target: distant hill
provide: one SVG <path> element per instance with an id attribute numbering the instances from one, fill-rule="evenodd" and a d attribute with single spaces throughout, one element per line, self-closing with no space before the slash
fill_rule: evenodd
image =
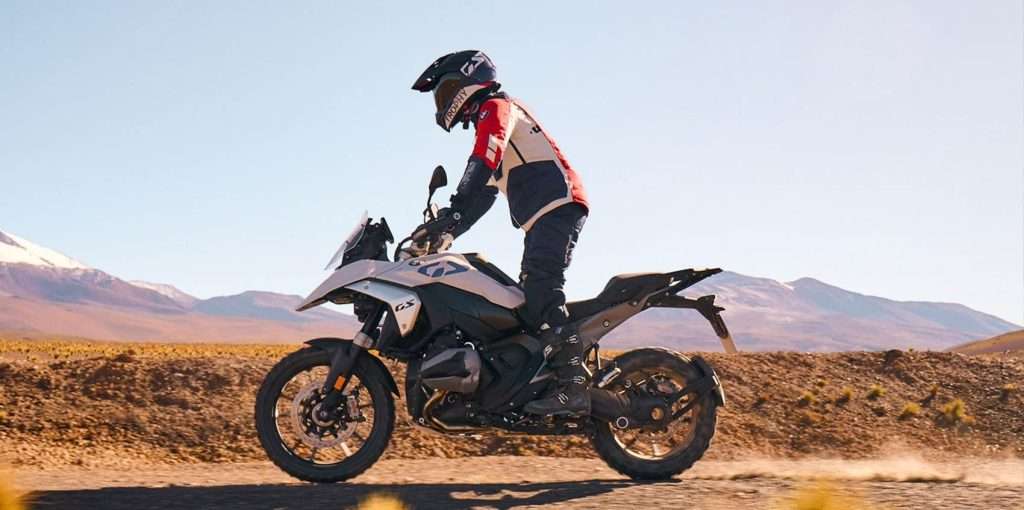
<path id="1" fill-rule="evenodd" d="M 346 336 L 355 332 L 358 323 L 352 317 L 324 308 L 297 314 L 294 309 L 302 299 L 298 296 L 256 291 L 207 299 L 198 299 L 170 285 L 138 281 L 129 282 L 8 233 L 0 232 L 0 330 L 37 334 L 53 334 L 116 340 L 257 342 L 297 342 L 314 336 Z"/>
<path id="2" fill-rule="evenodd" d="M 299 296 L 252 290 L 235 295 L 198 299 L 169 284 L 123 280 L 17 236 L 0 231 L 0 330 L 124 340 L 257 342 L 294 342 L 313 336 L 347 336 L 359 327 L 353 317 L 322 307 L 300 313 L 293 311 L 301 300 Z M 788 283 L 727 272 L 715 276 L 683 293 L 690 296 L 715 294 L 726 310 L 723 314 L 740 350 L 847 351 L 911 347 L 938 350 L 1020 329 L 1022 327 L 954 303 L 903 302 L 851 292 L 811 278 L 802 278 Z M 695 312 L 687 310 L 649 309 L 610 333 L 602 345 L 624 348 L 646 345 L 661 345 L 683 350 L 718 350 L 722 349 L 708 324 Z"/>
<path id="3" fill-rule="evenodd" d="M 684 291 L 683 295 L 694 296 L 713 294 L 718 296 L 716 303 L 727 309 L 722 314 L 740 350 L 757 350 L 833 351 L 908 348 L 940 350 L 972 340 L 1016 330 L 1019 326 L 959 304 L 923 302 L 903 302 L 851 292 L 811 278 L 785 282 L 725 272 Z M 689 310 L 649 309 L 610 333 L 605 343 L 610 346 L 629 347 L 656 344 L 686 350 L 717 350 L 721 348 L 709 325 L 699 314 Z"/>
<path id="4" fill-rule="evenodd" d="M 982 340 L 971 342 L 948 349 L 953 352 L 957 352 L 965 354 L 988 354 L 1009 352 L 1021 355 L 1024 355 L 1024 330 L 1018 330 Z"/>

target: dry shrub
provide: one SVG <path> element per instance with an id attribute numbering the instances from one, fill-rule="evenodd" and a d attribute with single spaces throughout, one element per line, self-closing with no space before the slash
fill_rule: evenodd
<path id="1" fill-rule="evenodd" d="M 757 396 L 757 397 L 754 403 L 754 407 L 761 407 L 771 399 L 770 394 L 761 394 Z"/>
<path id="2" fill-rule="evenodd" d="M 797 401 L 800 406 L 804 407 L 808 406 L 817 402 L 817 399 L 814 394 L 810 391 L 804 391 L 798 399 Z"/>
<path id="3" fill-rule="evenodd" d="M 974 423 L 974 418 L 967 413 L 966 405 L 962 399 L 957 398 L 944 405 L 941 409 L 942 416 L 947 423 L 952 424 L 962 423 L 963 424 L 969 425 Z"/>
<path id="4" fill-rule="evenodd" d="M 796 490 L 788 501 L 776 507 L 780 510 L 867 510 L 871 508 L 867 502 L 855 497 L 840 495 L 833 485 L 823 482 L 814 485 L 804 487 Z"/>
<path id="5" fill-rule="evenodd" d="M 921 403 L 925 405 L 930 405 L 935 399 L 938 395 L 940 388 L 939 384 L 932 384 L 926 397 L 922 399 Z"/>
<path id="6" fill-rule="evenodd" d="M 382 493 L 373 493 L 361 500 L 357 508 L 359 510 L 406 510 L 410 508 L 400 499 L 392 494 Z"/>
<path id="7" fill-rule="evenodd" d="M 876 400 L 886 394 L 886 390 L 878 384 L 874 384 L 867 393 L 867 398 L 870 400 Z"/>
<path id="8" fill-rule="evenodd" d="M 819 387 L 819 388 L 824 387 L 828 384 L 827 383 L 824 379 L 818 379 L 815 384 Z"/>
<path id="9" fill-rule="evenodd" d="M 899 420 L 905 420 L 919 415 L 921 411 L 921 407 L 920 404 L 913 402 L 907 402 L 904 406 L 899 416 Z"/>
<path id="10" fill-rule="evenodd" d="M 1011 383 L 1007 383 L 1000 388 L 1000 400 L 1007 401 L 1013 393 L 1017 391 L 1018 388 L 1016 384 Z"/>
<path id="11" fill-rule="evenodd" d="M 18 492 L 11 482 L 11 476 L 9 471 L 0 471 L 0 510 L 25 510 L 27 506 L 20 492 Z"/>
<path id="12" fill-rule="evenodd" d="M 808 410 L 803 410 L 799 416 L 799 421 L 802 425 L 809 426 L 815 425 L 821 422 L 825 418 L 821 414 Z"/>
<path id="13" fill-rule="evenodd" d="M 854 395 L 854 390 L 847 386 L 842 389 L 839 394 L 835 401 L 839 405 L 844 405 L 852 400 Z"/>

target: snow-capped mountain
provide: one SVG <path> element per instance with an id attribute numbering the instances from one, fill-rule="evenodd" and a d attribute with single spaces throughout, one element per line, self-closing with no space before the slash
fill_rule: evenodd
<path id="1" fill-rule="evenodd" d="M 151 290 L 167 297 L 186 308 L 191 308 L 199 299 L 180 290 L 172 285 L 167 284 L 155 283 L 137 280 L 133 280 L 128 283 L 138 287 Z"/>
<path id="2" fill-rule="evenodd" d="M 47 248 L 0 230 L 0 330 L 77 336 L 116 340 L 213 341 L 298 341 L 311 336 L 336 336 L 353 332 L 354 318 L 326 309 L 319 309 L 314 313 L 299 314 L 293 311 L 301 297 L 267 292 L 250 292 L 201 300 L 167 284 L 123 280 L 98 269 L 92 268 L 54 250 Z"/>
<path id="3" fill-rule="evenodd" d="M 89 267 L 67 256 L 53 250 L 38 245 L 9 233 L 0 230 L 0 263 L 15 264 L 26 264 L 41 267 L 64 269 L 90 269 Z"/>

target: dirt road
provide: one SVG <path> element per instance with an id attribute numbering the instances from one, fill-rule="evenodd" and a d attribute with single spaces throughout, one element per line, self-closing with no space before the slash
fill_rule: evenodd
<path id="1" fill-rule="evenodd" d="M 879 461 L 791 461 L 703 462 L 674 482 L 647 484 L 633 483 L 593 460 L 534 457 L 484 457 L 478 458 L 383 461 L 352 483 L 320 486 L 297 483 L 268 463 L 126 466 L 116 469 L 75 468 L 19 471 L 15 480 L 22 488 L 35 491 L 33 508 L 137 509 L 142 508 L 191 509 L 197 508 L 272 509 L 350 508 L 372 493 L 393 493 L 415 509 L 454 508 L 527 508 L 554 505 L 564 508 L 663 508 L 752 509 L 771 508 L 785 502 L 801 489 L 816 486 L 815 479 L 826 475 L 837 492 L 883 508 L 917 508 L 1024 509 L 1024 461 L 970 461 L 937 465 L 910 459 Z"/>

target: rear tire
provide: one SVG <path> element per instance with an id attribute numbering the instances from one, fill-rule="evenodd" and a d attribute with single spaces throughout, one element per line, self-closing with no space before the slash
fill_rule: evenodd
<path id="1" fill-rule="evenodd" d="M 285 357 L 271 369 L 260 388 L 255 404 L 255 423 L 260 442 L 272 462 L 288 474 L 301 480 L 318 483 L 330 483 L 342 481 L 355 477 L 373 465 L 385 450 L 392 434 L 395 421 L 394 399 L 386 382 L 389 376 L 376 364 L 362 357 L 357 362 L 351 371 L 366 388 L 371 399 L 374 420 L 372 428 L 364 444 L 350 456 L 339 462 L 331 464 L 320 464 L 298 457 L 285 447 L 277 419 L 277 404 L 282 392 L 289 381 L 298 374 L 314 367 L 329 366 L 330 362 L 327 352 L 313 347 L 306 347 Z M 370 356 L 366 352 L 360 356 Z"/>
<path id="2" fill-rule="evenodd" d="M 611 468 L 635 480 L 667 480 L 688 469 L 701 458 L 710 445 L 716 429 L 718 400 L 711 393 L 700 399 L 699 409 L 691 409 L 688 413 L 693 418 L 692 431 L 688 443 L 680 449 L 661 458 L 643 457 L 629 451 L 616 437 L 616 432 L 610 423 L 599 422 L 591 441 L 597 453 Z M 689 382 L 703 377 L 702 371 L 688 358 L 671 350 L 656 348 L 645 348 L 628 352 L 615 359 L 616 366 L 623 371 L 606 389 L 621 389 L 621 385 L 630 377 L 637 377 L 639 372 L 655 369 L 666 372 L 673 372 L 682 376 Z"/>

